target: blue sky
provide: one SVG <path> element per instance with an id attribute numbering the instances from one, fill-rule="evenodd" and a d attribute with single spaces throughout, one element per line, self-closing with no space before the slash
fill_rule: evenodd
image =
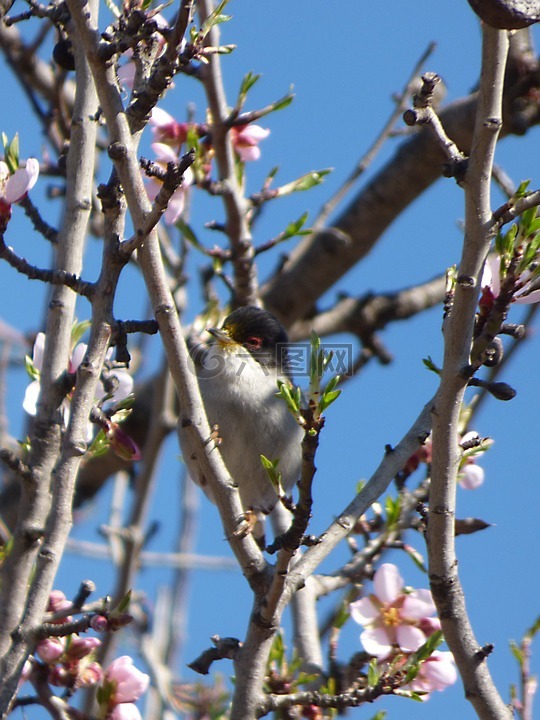
<path id="1" fill-rule="evenodd" d="M 249 96 L 246 110 L 266 105 L 294 86 L 295 100 L 290 107 L 261 121 L 272 132 L 262 145 L 262 159 L 247 167 L 249 192 L 258 189 L 270 168 L 280 165 L 278 182 L 286 182 L 312 169 L 335 168 L 320 187 L 267 206 L 256 228 L 257 245 L 276 235 L 307 209 L 312 221 L 319 207 L 340 185 L 373 140 L 393 108 L 392 95 L 401 90 L 414 64 L 432 40 L 438 47 L 424 68 L 444 77 L 450 101 L 468 92 L 478 80 L 481 37 L 479 25 L 465 0 L 450 5 L 422 0 L 407 4 L 393 0 L 380 5 L 347 0 L 336 4 L 305 0 L 248 3 L 232 0 L 227 11 L 234 17 L 223 29 L 223 41 L 239 47 L 222 61 L 229 101 L 233 104 L 242 76 L 249 70 L 263 75 Z M 494 525 L 483 533 L 457 539 L 460 572 L 467 597 L 468 608 L 479 643 L 494 642 L 495 651 L 489 662 L 503 697 L 508 698 L 508 685 L 519 678 L 507 642 L 518 638 L 539 614 L 538 529 L 538 386 L 535 361 L 540 351 L 538 327 L 527 346 L 507 368 L 503 378 L 518 390 L 517 397 L 510 403 L 491 401 L 484 405 L 473 427 L 482 435 L 493 437 L 496 442 L 482 460 L 487 482 L 476 492 L 458 491 L 458 517 L 481 517 Z M 317 461 L 313 532 L 321 532 L 349 501 L 359 480 L 368 478 L 378 465 L 387 443 L 396 444 L 436 389 L 436 377 L 424 369 L 421 359 L 429 355 L 437 362 L 442 357 L 441 312 L 436 308 L 405 324 L 391 326 L 382 337 L 395 359 L 388 368 L 372 364 L 356 379 L 347 384 L 340 399 L 330 408 Z M 371 255 L 329 292 L 323 301 L 330 304 L 339 290 L 357 294 L 391 291 L 431 278 L 459 259 L 462 238 L 463 192 L 452 180 L 440 180 L 390 227 Z M 194 573 L 186 650 L 177 672 L 186 682 L 198 680 L 185 665 L 207 646 L 210 634 L 243 636 L 250 605 L 249 591 L 239 572 Z M 159 531 L 148 548 L 154 550 L 171 549 L 177 531 L 180 466 L 178 448 L 171 437 L 161 459 L 154 504 L 148 521 L 159 521 Z M 0 317 L 27 332 L 42 327 L 44 290 L 0 264 L 0 284 L 5 297 Z M 400 719 L 474 717 L 459 685 L 421 705 L 393 698 L 380 704 Z M 22 156 L 40 156 L 44 143 L 21 92 L 5 72 L 10 109 L 0 114 L 0 128 L 10 136 L 19 130 Z M 540 130 L 534 129 L 526 139 L 509 138 L 500 144 L 496 158 L 516 183 L 530 177 L 533 189 L 540 186 L 537 148 Z M 83 578 L 93 577 L 101 595 L 111 591 L 111 571 L 103 561 L 83 560 L 68 553 L 57 586 L 72 595 Z M 201 552 L 230 556 L 215 510 L 202 496 L 196 544 Z M 23 255 L 39 264 L 46 264 L 49 252 L 31 230 L 17 209 L 7 239 Z M 204 120 L 204 98 L 193 80 L 179 78 L 162 107 L 183 120 L 188 102 L 195 102 L 197 120 Z M 148 309 L 136 271 L 130 270 L 122 282 L 116 310 L 119 317 L 146 317 Z M 197 193 L 193 200 L 191 224 L 205 243 L 217 242 L 203 223 L 224 217 L 219 200 Z M 83 509 L 74 531 L 74 537 L 99 539 L 95 529 L 107 519 L 104 508 L 109 488 L 97 504 Z M 23 370 L 13 372 L 8 389 L 8 410 L 13 434 L 23 433 L 20 405 L 26 381 Z M 167 570 L 143 569 L 137 584 L 154 599 L 156 588 L 171 576 Z M 359 628 L 351 623 L 343 629 L 339 655 L 345 661 L 358 647 Z M 407 559 L 394 555 L 407 584 L 426 588 L 427 580 Z M 191 319 L 202 306 L 193 262 L 187 316 Z M 89 239 L 87 276 L 92 279 L 97 271 L 98 242 Z M 390 156 L 396 147 L 396 140 L 387 143 L 366 179 Z M 330 573 L 348 556 L 343 548 L 330 557 L 323 568 Z M 281 248 L 261 262 L 261 279 L 276 266 Z M 156 341 L 150 342 L 146 372 L 159 364 Z M 58 207 L 49 201 L 42 212 L 53 224 L 58 222 Z M 379 707 L 350 711 L 350 717 L 371 717 Z M 540 648 L 534 646 L 533 669 L 540 670 Z M 225 675 L 233 671 L 227 661 L 215 669 Z M 411 536 L 410 541 L 423 553 L 422 537 Z M 88 318 L 88 308 L 81 303 L 78 319 Z M 497 190 L 493 193 L 494 206 L 503 201 Z M 519 307 L 509 319 L 519 322 Z"/>

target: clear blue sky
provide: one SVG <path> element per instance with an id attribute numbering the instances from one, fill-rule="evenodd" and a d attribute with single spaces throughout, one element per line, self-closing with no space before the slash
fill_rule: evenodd
<path id="1" fill-rule="evenodd" d="M 267 206 L 256 231 L 256 243 L 268 240 L 308 209 L 312 218 L 325 199 L 336 190 L 374 139 L 392 109 L 392 94 L 401 90 L 413 65 L 432 40 L 438 47 L 424 69 L 439 72 L 448 87 L 448 101 L 460 97 L 474 87 L 479 73 L 480 26 L 465 0 L 450 5 L 423 0 L 412 2 L 361 3 L 354 0 L 332 3 L 313 0 L 243 2 L 232 0 L 227 11 L 235 17 L 223 30 L 223 41 L 237 44 L 237 51 L 222 60 L 231 105 L 244 72 L 262 73 L 262 78 L 250 94 L 246 110 L 262 106 L 286 93 L 292 84 L 297 98 L 289 108 L 260 122 L 272 132 L 262 146 L 262 158 L 248 167 L 248 190 L 257 190 L 269 169 L 279 164 L 282 183 L 313 169 L 335 168 L 322 187 Z M 487 402 L 474 425 L 479 434 L 495 438 L 495 444 L 482 460 L 487 482 L 477 492 L 458 491 L 458 517 L 478 516 L 494 525 L 478 535 L 458 539 L 459 569 L 468 599 L 468 608 L 479 643 L 496 644 L 489 664 L 505 699 L 510 682 L 517 682 L 517 667 L 508 649 L 508 640 L 517 639 L 539 614 L 538 523 L 539 487 L 537 407 L 539 400 L 536 361 L 540 346 L 537 330 L 528 346 L 506 370 L 504 378 L 519 391 L 512 403 Z M 431 355 L 437 363 L 442 354 L 441 314 L 438 308 L 402 326 L 394 325 L 382 337 L 396 360 L 388 368 L 370 365 L 360 377 L 347 384 L 340 400 L 330 409 L 317 462 L 313 532 L 321 532 L 350 500 L 358 481 L 369 477 L 380 461 L 386 443 L 397 443 L 436 388 L 436 377 L 424 369 L 421 358 Z M 452 180 L 441 180 L 393 224 L 370 257 L 327 295 L 329 303 L 340 289 L 356 294 L 394 290 L 431 278 L 460 258 L 463 193 Z M 243 636 L 250 605 L 249 591 L 240 573 L 196 573 L 193 580 L 187 648 L 178 673 L 186 682 L 200 679 L 184 666 L 208 645 L 212 634 Z M 171 439 L 163 456 L 150 520 L 159 520 L 160 530 L 148 549 L 172 549 L 178 521 L 179 451 Z M 0 284 L 4 299 L 0 317 L 27 332 L 41 328 L 43 289 L 0 264 Z M 422 705 L 394 698 L 380 704 L 402 720 L 437 716 L 439 720 L 474 717 L 459 684 Z M 40 155 L 44 144 L 24 98 L 4 71 L 9 106 L 1 115 L 0 130 L 21 135 L 21 155 Z M 524 140 L 509 139 L 500 144 L 496 159 L 516 182 L 530 177 L 532 188 L 540 187 L 538 152 L 539 129 Z M 101 595 L 110 592 L 111 572 L 104 563 L 67 556 L 57 586 L 71 596 L 83 578 L 93 577 Z M 202 496 L 197 547 L 212 554 L 230 555 L 214 509 Z M 49 254 L 16 209 L 8 240 L 21 254 L 42 265 Z M 194 81 L 180 77 L 162 106 L 182 120 L 189 100 L 195 101 L 197 118 L 204 120 L 204 100 Z M 195 194 L 191 222 L 203 241 L 216 242 L 202 224 L 224 216 L 218 200 Z M 135 272 L 122 285 L 116 313 L 130 318 L 148 315 Z M 20 405 L 27 380 L 22 370 L 14 372 L 9 385 L 8 406 L 13 434 L 23 433 Z M 96 527 L 106 519 L 101 503 L 83 510 L 73 535 L 80 538 L 96 538 Z M 142 570 L 138 585 L 153 598 L 158 584 L 168 581 L 168 570 Z M 351 623 L 343 631 L 339 656 L 345 661 L 359 646 L 359 628 Z M 428 582 L 410 562 L 398 557 L 406 583 L 426 588 Z M 193 271 L 188 314 L 190 318 L 200 309 L 200 294 Z M 94 238 L 89 241 L 90 280 L 94 276 L 99 249 Z M 347 555 L 344 550 L 329 558 L 324 570 L 332 571 Z M 262 277 L 277 265 L 279 250 L 262 264 Z M 371 171 L 376 170 L 395 148 L 395 140 L 386 146 Z M 351 717 L 371 717 L 379 706 L 349 712 Z M 56 224 L 58 207 L 50 203 L 43 215 Z M 536 643 L 532 667 L 540 671 L 540 644 Z M 155 342 L 148 360 L 148 370 L 158 362 Z M 233 670 L 227 661 L 214 668 L 226 676 Z M 78 319 L 88 318 L 88 308 L 81 303 Z M 423 552 L 421 537 L 410 539 Z M 496 191 L 493 203 L 503 202 Z M 519 321 L 519 308 L 510 319 Z"/>

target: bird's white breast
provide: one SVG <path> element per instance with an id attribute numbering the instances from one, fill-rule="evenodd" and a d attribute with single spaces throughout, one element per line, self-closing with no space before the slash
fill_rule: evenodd
<path id="1" fill-rule="evenodd" d="M 260 459 L 261 453 L 272 460 L 278 459 L 285 491 L 290 491 L 298 479 L 300 471 L 302 431 L 282 400 L 276 397 L 278 374 L 276 370 L 269 370 L 254 360 L 248 351 L 238 346 L 230 348 L 215 344 L 209 350 L 199 376 L 199 385 L 210 425 L 218 424 L 218 434 L 221 439 L 220 449 L 226 466 L 233 479 L 238 485 L 244 507 L 269 512 L 275 504 L 277 497 Z"/>

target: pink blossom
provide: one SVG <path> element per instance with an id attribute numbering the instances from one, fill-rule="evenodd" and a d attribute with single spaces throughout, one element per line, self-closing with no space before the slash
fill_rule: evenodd
<path id="1" fill-rule="evenodd" d="M 9 205 L 19 202 L 35 184 L 39 175 L 39 162 L 34 158 L 28 158 L 24 167 L 18 169 L 11 175 L 7 165 L 4 161 L 0 161 L 0 199 Z"/>
<path id="2" fill-rule="evenodd" d="M 112 662 L 109 666 L 105 675 L 105 681 L 112 684 L 114 688 L 111 703 L 115 705 L 126 703 L 134 703 L 146 690 L 149 683 L 149 676 L 143 673 L 133 665 L 133 659 L 129 656 L 121 656 Z"/>
<path id="3" fill-rule="evenodd" d="M 448 651 L 434 651 L 431 656 L 421 664 L 419 672 L 412 682 L 407 686 L 412 690 L 427 693 L 421 696 L 423 700 L 428 700 L 430 692 L 437 691 L 442 691 L 457 681 L 457 672 L 452 653 Z"/>
<path id="4" fill-rule="evenodd" d="M 116 378 L 117 384 L 110 401 L 118 402 L 126 398 L 131 394 L 133 387 L 133 379 L 127 371 L 119 368 L 113 370 L 111 374 Z M 36 379 L 27 386 L 23 402 L 23 408 L 28 414 L 35 416 L 37 412 L 37 406 L 40 390 L 40 380 Z M 39 376 L 42 369 L 45 344 L 45 333 L 39 332 L 34 343 L 32 362 L 34 369 Z M 73 349 L 68 361 L 67 371 L 72 375 L 76 372 L 86 353 L 87 347 L 86 343 L 78 343 Z M 66 425 L 69 417 L 70 398 L 65 398 L 61 407 Z M 106 392 L 102 382 L 99 381 L 97 390 L 98 400 L 106 396 Z M 106 359 L 110 358 L 112 354 L 112 348 L 108 349 Z M 89 424 L 89 440 L 93 433 L 91 424 Z"/>
<path id="5" fill-rule="evenodd" d="M 266 129 L 254 124 L 234 126 L 231 129 L 232 142 L 235 150 L 243 162 L 254 161 L 260 158 L 261 152 L 258 146 L 261 141 L 267 138 L 270 133 L 270 129 Z"/>
<path id="6" fill-rule="evenodd" d="M 359 637 L 366 652 L 382 660 L 397 651 L 413 652 L 426 642 L 428 636 L 441 627 L 438 618 L 430 618 L 435 612 L 435 607 L 429 590 L 425 589 L 414 590 L 410 593 L 403 593 L 403 580 L 396 566 L 386 562 L 376 572 L 373 580 L 375 593 L 350 604 L 350 612 L 353 619 L 366 628 Z M 426 617 L 430 620 L 427 624 Z"/>
<path id="7" fill-rule="evenodd" d="M 485 450 L 475 448 L 467 454 L 466 452 L 457 477 L 459 483 L 464 489 L 471 490 L 476 489 L 482 485 L 484 481 L 485 475 L 484 469 L 480 466 L 476 464 L 477 459 L 484 454 Z M 469 442 L 479 437 L 478 433 L 474 431 L 468 431 L 461 439 L 461 444 Z M 489 447 L 494 441 L 486 437 L 482 443 L 483 447 Z"/>
<path id="8" fill-rule="evenodd" d="M 500 266 L 500 257 L 495 254 L 490 254 L 485 263 L 481 283 L 482 288 L 489 288 L 494 298 L 498 297 L 501 289 Z M 520 276 L 518 282 L 521 287 L 513 296 L 512 301 L 519 304 L 532 304 L 540 301 L 540 289 L 530 291 L 533 279 L 531 271 L 527 270 Z"/>
<path id="9" fill-rule="evenodd" d="M 152 127 L 152 133 L 155 142 L 168 144 L 179 149 L 186 142 L 189 123 L 181 123 L 175 120 L 171 115 L 161 108 L 154 107 L 149 122 Z"/>
<path id="10" fill-rule="evenodd" d="M 164 219 L 166 223 L 171 225 L 175 223 L 182 213 L 184 208 L 187 189 L 193 181 L 193 174 L 190 167 L 184 172 L 184 178 L 182 183 L 173 194 L 164 213 Z M 178 156 L 171 147 L 163 143 L 153 143 L 151 146 L 156 155 L 155 163 L 165 169 L 169 162 L 177 163 L 179 160 Z M 147 184 L 147 193 L 150 200 L 154 200 L 157 196 L 163 184 L 155 178 L 151 178 Z"/>

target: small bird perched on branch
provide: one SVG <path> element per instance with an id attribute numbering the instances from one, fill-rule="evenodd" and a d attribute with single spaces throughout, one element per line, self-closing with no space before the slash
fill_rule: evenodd
<path id="1" fill-rule="evenodd" d="M 289 379 L 288 339 L 285 329 L 271 313 L 258 307 L 246 306 L 233 311 L 225 320 L 221 328 L 209 328 L 208 332 L 214 337 L 214 342 L 196 355 L 195 360 L 199 386 L 210 426 L 217 425 L 217 433 L 220 439 L 219 448 L 228 471 L 238 487 L 244 511 L 253 511 L 259 521 L 273 509 L 278 499 L 277 493 L 261 461 L 261 454 L 273 461 L 279 460 L 278 469 L 282 474 L 281 484 L 286 493 L 290 492 L 300 476 L 302 430 L 288 409 L 284 401 L 277 397 L 277 381 Z M 202 487 L 212 501 L 211 491 L 200 476 L 200 470 L 182 441 L 182 433 L 180 439 L 185 461 L 192 479 Z M 260 545 L 263 541 L 263 525 L 258 521 L 254 534 Z"/>

